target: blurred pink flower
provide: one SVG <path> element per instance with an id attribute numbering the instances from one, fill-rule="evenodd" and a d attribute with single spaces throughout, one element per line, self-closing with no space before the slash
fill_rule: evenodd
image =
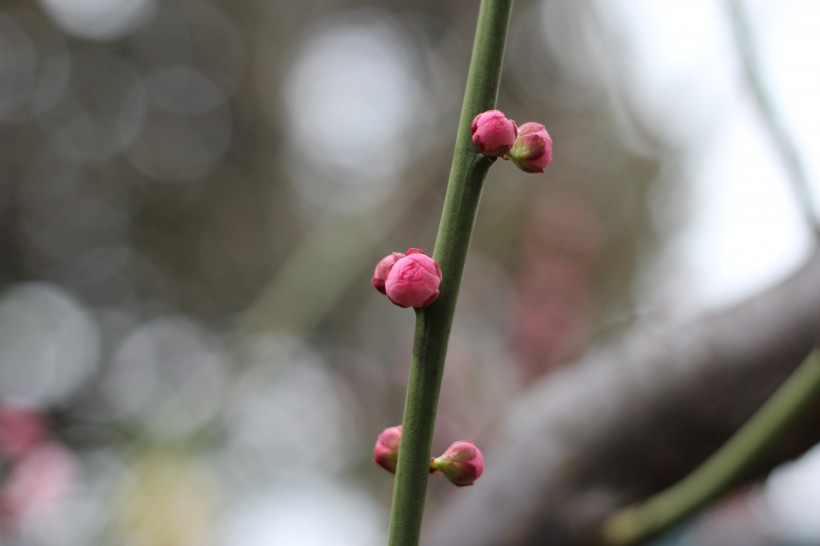
<path id="1" fill-rule="evenodd" d="M 482 452 L 470 441 L 456 441 L 439 457 L 431 460 L 430 465 L 431 469 L 439 471 L 452 483 L 457 486 L 468 486 L 473 484 L 483 473 L 484 462 Z"/>
<path id="2" fill-rule="evenodd" d="M 405 253 L 393 252 L 379 261 L 375 268 L 372 280 L 372 284 L 377 290 L 383 294 L 386 294 L 385 283 L 387 273 L 397 260 L 404 257 Z"/>
<path id="3" fill-rule="evenodd" d="M 54 505 L 66 497 L 76 480 L 76 464 L 70 452 L 59 444 L 54 442 L 48 442 L 28 451 L 11 465 L 9 473 L 0 488 L 0 528 L 8 532 L 13 532 L 21 526 L 34 522 L 40 517 L 47 515 Z"/>
<path id="4" fill-rule="evenodd" d="M 502 156 L 509 152 L 516 139 L 517 129 L 514 121 L 509 119 L 500 110 L 489 110 L 477 115 L 474 119 L 471 126 L 472 138 L 474 144 L 481 153 L 492 156 Z"/>
<path id="5" fill-rule="evenodd" d="M 48 434 L 48 427 L 42 411 L 35 406 L 20 402 L 5 402 L 0 407 L 0 456 L 13 458 L 20 456 L 41 442 Z"/>
<path id="6" fill-rule="evenodd" d="M 594 308 L 593 273 L 603 245 L 600 220 L 588 204 L 577 196 L 571 194 L 550 192 L 547 199 L 533 203 L 529 216 L 523 227 L 516 284 L 517 300 L 513 330 L 510 337 L 511 351 L 515 356 L 522 380 L 526 384 L 577 357 L 588 343 L 591 332 L 591 318 Z"/>
<path id="7" fill-rule="evenodd" d="M 396 468 L 402 432 L 402 425 L 386 428 L 378 437 L 374 449 L 373 455 L 375 463 L 381 466 L 389 472 L 396 473 Z"/>
<path id="8" fill-rule="evenodd" d="M 397 261 L 388 271 L 385 286 L 387 295 L 391 302 L 401 307 L 424 307 L 433 303 L 439 296 L 439 287 L 442 277 L 439 265 L 419 249 L 412 248 L 407 251 L 405 256 Z"/>
<path id="9" fill-rule="evenodd" d="M 541 173 L 552 161 L 552 151 L 553 141 L 543 125 L 533 122 L 527 122 L 520 127 L 514 144 L 509 151 L 509 157 L 519 169 L 531 173 Z"/>

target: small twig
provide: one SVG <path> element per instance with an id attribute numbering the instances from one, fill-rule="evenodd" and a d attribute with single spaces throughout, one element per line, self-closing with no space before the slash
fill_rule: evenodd
<path id="1" fill-rule="evenodd" d="M 760 72 L 759 63 L 749 22 L 742 2 L 738 0 L 728 0 L 727 5 L 740 56 L 752 91 L 764 123 L 787 171 L 789 180 L 804 219 L 816 237 L 820 237 L 820 215 L 813 201 L 810 183 L 803 163 L 789 132 L 784 126 L 778 114 L 777 109 Z"/>
<path id="2" fill-rule="evenodd" d="M 724 493 L 739 482 L 751 470 L 797 419 L 804 415 L 806 409 L 820 394 L 820 353 L 816 349 L 786 381 L 764 405 L 729 441 L 692 473 L 677 484 L 653 497 L 644 503 L 621 510 L 608 519 L 604 526 L 604 537 L 610 545 L 624 546 L 638 544 L 668 529 Z"/>

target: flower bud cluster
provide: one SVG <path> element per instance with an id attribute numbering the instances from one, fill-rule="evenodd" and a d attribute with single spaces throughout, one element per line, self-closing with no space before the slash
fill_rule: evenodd
<path id="1" fill-rule="evenodd" d="M 543 124 L 528 122 L 518 127 L 514 121 L 509 119 L 500 110 L 490 110 L 479 114 L 474 119 L 471 126 L 472 140 L 478 151 L 488 156 L 509 159 L 520 169 L 529 173 L 541 173 L 552 161 L 552 140 Z"/>
<path id="2" fill-rule="evenodd" d="M 431 459 L 429 464 L 430 472 L 434 474 L 441 474 L 453 484 L 460 487 L 472 485 L 482 475 L 484 463 L 481 451 L 470 441 L 463 440 L 452 443 L 442 455 Z M 398 425 L 384 430 L 378 437 L 373 452 L 374 462 L 389 472 L 395 473 L 400 450 L 402 426 Z"/>
<path id="3" fill-rule="evenodd" d="M 440 268 L 437 262 L 418 249 L 412 248 L 405 253 L 394 252 L 386 256 L 376 264 L 371 284 L 380 292 L 386 294 L 391 302 L 400 307 L 426 307 L 433 303 L 439 296 L 439 287 L 442 277 Z"/>

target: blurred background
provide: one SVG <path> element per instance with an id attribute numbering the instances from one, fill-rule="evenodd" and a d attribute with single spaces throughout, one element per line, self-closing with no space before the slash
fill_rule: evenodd
<path id="1" fill-rule="evenodd" d="M 393 478 L 371 463 L 372 444 L 381 429 L 400 423 L 414 314 L 393 306 L 369 286 L 372 268 L 383 255 L 413 246 L 432 251 L 445 189 L 479 2 L 434 2 L 158 0 L 5 0 L 0 9 L 0 544 L 169 546 L 378 545 L 385 541 Z M 637 321 L 675 319 L 747 296 L 791 271 L 811 249 L 811 235 L 748 89 L 726 6 L 706 0 L 675 4 L 638 0 L 518 0 L 514 9 L 498 105 L 512 120 L 545 122 L 555 142 L 554 162 L 545 175 L 527 175 L 500 163 L 489 174 L 465 274 L 443 387 L 434 452 L 461 438 L 482 438 L 505 405 L 532 382 L 581 355 L 590 344 L 617 336 Z M 759 54 L 760 69 L 812 180 L 818 172 L 820 127 L 817 4 L 811 1 L 744 1 Z M 818 502 L 816 482 L 787 476 L 768 489 L 753 514 L 745 504 L 701 522 L 667 544 L 713 544 L 732 517 L 776 545 L 796 537 L 820 542 L 818 523 L 798 508 Z M 431 482 L 431 506 L 447 483 Z"/>

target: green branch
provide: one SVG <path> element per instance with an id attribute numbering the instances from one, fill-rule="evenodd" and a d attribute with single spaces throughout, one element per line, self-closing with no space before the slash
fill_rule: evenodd
<path id="1" fill-rule="evenodd" d="M 475 38 L 445 202 L 433 257 L 441 265 L 442 275 L 439 298 L 431 306 L 417 310 L 415 338 L 403 419 L 403 432 L 395 484 L 389 534 L 389 546 L 414 546 L 418 544 L 425 500 L 431 447 L 446 351 L 460 284 L 484 179 L 493 160 L 478 153 L 472 144 L 470 128 L 472 119 L 481 112 L 495 107 L 512 4 L 512 0 L 482 0 L 479 12 Z"/>
<path id="2" fill-rule="evenodd" d="M 753 417 L 721 448 L 691 474 L 678 483 L 642 504 L 624 509 L 616 513 L 604 525 L 604 536 L 608 544 L 622 546 L 638 544 L 663 532 L 720 496 L 741 481 L 788 429 L 820 395 L 820 353 L 816 349 L 786 381 Z"/>

